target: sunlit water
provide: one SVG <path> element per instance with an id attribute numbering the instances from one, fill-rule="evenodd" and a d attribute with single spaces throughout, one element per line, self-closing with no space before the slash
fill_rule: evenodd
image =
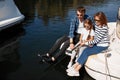
<path id="1" fill-rule="evenodd" d="M 45 64 L 39 63 L 39 58 L 37 55 L 38 53 L 43 54 L 47 52 L 58 38 L 66 34 L 68 34 L 69 30 L 70 19 L 76 14 L 75 11 L 77 6 L 81 5 L 86 7 L 87 11 L 86 13 L 91 16 L 93 16 L 96 12 L 101 11 L 103 11 L 106 15 L 109 22 L 113 22 L 116 21 L 117 17 L 117 12 L 119 5 L 120 1 L 118 0 L 15 0 L 16 3 L 21 12 L 26 16 L 25 21 L 20 25 L 14 27 L 19 27 L 16 29 L 9 29 L 1 32 L 0 35 L 0 41 L 1 39 L 0 46 L 0 80 L 50 80 L 48 79 L 55 80 L 93 80 L 85 71 L 83 68 L 81 72 L 81 76 L 76 78 L 77 77 L 72 77 L 72 78 L 67 76 L 65 71 L 68 60 L 66 59 L 55 65 Z M 6 35 L 9 34 L 9 36 Z"/>

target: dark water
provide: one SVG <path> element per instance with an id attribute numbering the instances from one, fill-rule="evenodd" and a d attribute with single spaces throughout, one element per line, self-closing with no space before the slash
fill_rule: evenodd
<path id="1" fill-rule="evenodd" d="M 117 11 L 119 6 L 120 0 L 15 0 L 16 3 L 21 12 L 25 15 L 26 18 L 22 24 L 14 26 L 14 27 L 0 32 L 0 80 L 50 80 L 48 79 L 55 80 L 92 80 L 94 79 L 90 78 L 83 68 L 81 72 L 81 76 L 76 78 L 74 77 L 68 77 L 66 74 L 65 70 L 68 60 L 66 59 L 63 60 L 57 64 L 54 65 L 44 64 L 39 63 L 39 57 L 37 57 L 38 52 L 39 53 L 43 54 L 47 52 L 49 49 L 59 37 L 65 35 L 63 34 L 68 34 L 69 28 L 70 19 L 75 15 L 75 10 L 78 5 L 82 5 L 86 7 L 88 15 L 92 16 L 98 11 L 103 11 L 106 15 L 108 19 L 109 23 L 110 22 L 116 21 L 117 17 Z"/>

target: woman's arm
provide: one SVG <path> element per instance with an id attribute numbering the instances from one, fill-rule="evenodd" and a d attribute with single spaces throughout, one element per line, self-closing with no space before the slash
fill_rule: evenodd
<path id="1" fill-rule="evenodd" d="M 97 29 L 96 32 L 94 40 L 90 41 L 88 41 L 88 44 L 97 44 L 98 43 L 107 35 L 108 31 L 107 27 L 103 27 L 102 29 Z"/>

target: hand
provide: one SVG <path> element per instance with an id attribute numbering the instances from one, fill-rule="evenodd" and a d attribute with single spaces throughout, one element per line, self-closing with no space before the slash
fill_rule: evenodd
<path id="1" fill-rule="evenodd" d="M 74 48 L 74 44 L 70 44 L 70 49 L 72 50 Z"/>
<path id="2" fill-rule="evenodd" d="M 81 39 L 79 42 L 80 43 L 82 43 Z"/>
<path id="3" fill-rule="evenodd" d="M 84 43 L 81 43 L 80 46 L 84 46 Z"/>
<path id="4" fill-rule="evenodd" d="M 79 45 L 82 46 L 86 45 L 85 44 L 85 42 L 83 42 Z"/>
<path id="5" fill-rule="evenodd" d="M 92 43 L 91 45 L 90 43 L 89 47 L 93 47 Z"/>

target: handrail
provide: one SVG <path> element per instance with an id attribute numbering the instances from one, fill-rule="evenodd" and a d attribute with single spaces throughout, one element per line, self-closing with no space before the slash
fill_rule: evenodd
<path id="1" fill-rule="evenodd" d="M 117 20 L 116 23 L 116 35 L 120 40 L 120 20 Z"/>
<path id="2" fill-rule="evenodd" d="M 120 19 L 120 7 L 118 8 L 118 12 L 117 17 L 119 21 Z"/>

